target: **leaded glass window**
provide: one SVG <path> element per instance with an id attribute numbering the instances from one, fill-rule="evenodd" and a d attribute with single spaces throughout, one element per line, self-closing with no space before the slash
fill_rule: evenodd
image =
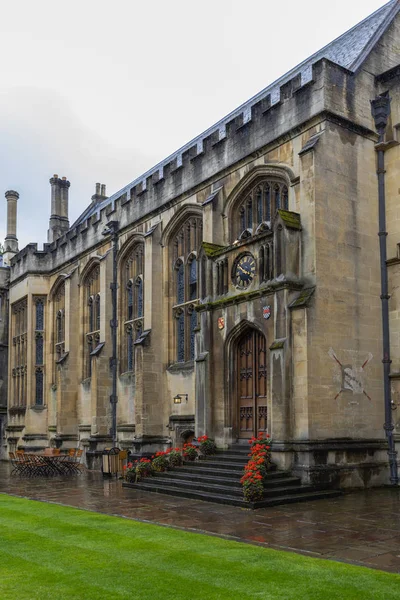
<path id="1" fill-rule="evenodd" d="M 197 253 L 202 241 L 202 219 L 198 217 L 189 217 L 184 221 L 170 241 L 170 246 L 172 257 L 173 289 L 173 314 L 175 321 L 176 355 L 172 359 L 177 362 L 184 362 L 195 359 L 195 330 L 197 326 L 197 314 L 195 307 L 199 301 Z"/>
<path id="2" fill-rule="evenodd" d="M 177 358 L 178 362 L 185 362 L 185 316 L 183 311 L 177 316 Z"/>
<path id="3" fill-rule="evenodd" d="M 65 352 L 65 284 L 63 281 L 56 290 L 53 296 L 53 301 L 54 305 L 53 309 L 55 317 L 54 322 L 55 337 L 54 358 L 56 362 L 64 356 Z M 53 371 L 53 381 L 55 384 L 56 378 L 56 368 L 54 362 Z"/>
<path id="4" fill-rule="evenodd" d="M 190 360 L 194 360 L 195 356 L 195 330 L 197 327 L 197 314 L 194 308 L 195 307 L 191 307 L 189 315 L 190 315 Z"/>
<path id="5" fill-rule="evenodd" d="M 35 376 L 35 383 L 36 387 L 35 400 L 36 405 L 44 405 L 44 374 L 45 352 L 45 297 L 33 297 L 35 317 L 34 352 Z"/>
<path id="6" fill-rule="evenodd" d="M 84 358 L 83 362 L 84 366 L 83 375 L 84 378 L 90 378 L 92 374 L 92 358 L 91 354 L 100 342 L 100 304 L 101 300 L 100 293 L 100 265 L 96 263 L 84 280 L 85 308 L 85 322 L 86 324 L 84 338 Z"/>
<path id="7" fill-rule="evenodd" d="M 101 318 L 100 311 L 100 294 L 97 294 L 95 300 L 95 313 L 96 325 L 95 329 L 98 330 L 100 330 L 100 316 Z"/>
<path id="8" fill-rule="evenodd" d="M 89 323 L 89 330 L 92 331 L 96 328 L 94 326 L 95 318 L 95 309 L 93 297 L 89 297 L 88 300 Z"/>
<path id="9" fill-rule="evenodd" d="M 281 189 L 279 185 L 277 183 L 274 187 L 275 203 L 275 208 L 276 210 L 281 208 Z"/>
<path id="10" fill-rule="evenodd" d="M 43 335 L 40 333 L 36 333 L 36 341 L 35 339 L 36 345 L 36 365 L 42 365 L 44 360 L 44 344 Z"/>
<path id="11" fill-rule="evenodd" d="M 263 218 L 263 198 L 262 189 L 259 187 L 256 192 L 257 208 L 257 220 L 258 222 L 262 222 Z"/>
<path id="12" fill-rule="evenodd" d="M 241 201 L 237 204 L 233 214 L 233 225 L 232 236 L 234 241 L 244 235 L 244 232 L 248 237 L 249 233 L 256 234 L 260 225 L 265 224 L 270 228 L 277 209 L 289 210 L 289 199 L 288 186 L 281 181 L 272 179 L 270 180 L 265 179 L 258 182 L 245 192 Z"/>
<path id="13" fill-rule="evenodd" d="M 56 322 L 56 343 L 59 343 L 63 341 L 63 314 L 63 310 L 59 310 L 57 313 Z"/>
<path id="14" fill-rule="evenodd" d="M 39 368 L 37 368 L 35 372 L 35 404 L 38 406 L 42 406 L 44 403 L 44 374 L 43 369 Z"/>
<path id="15" fill-rule="evenodd" d="M 136 280 L 137 303 L 137 318 L 142 318 L 143 316 L 143 281 L 142 277 L 138 277 Z"/>
<path id="16" fill-rule="evenodd" d="M 37 300 L 36 303 L 36 330 L 43 331 L 44 329 L 44 305 L 42 300 Z"/>
<path id="17" fill-rule="evenodd" d="M 127 354 L 127 370 L 132 372 L 133 368 L 134 357 L 133 338 L 133 332 L 131 326 L 126 332 Z"/>
<path id="18" fill-rule="evenodd" d="M 185 297 L 184 273 L 184 266 L 183 261 L 179 260 L 176 267 L 177 273 L 176 279 L 177 283 L 177 303 L 180 304 L 184 303 Z"/>
<path id="19" fill-rule="evenodd" d="M 194 300 L 198 297 L 197 290 L 197 261 L 194 256 L 190 262 L 189 275 L 189 298 L 190 300 Z"/>
<path id="20" fill-rule="evenodd" d="M 12 306 L 12 312 L 11 333 L 12 337 L 11 360 L 12 369 L 11 396 L 11 406 L 26 406 L 27 400 L 27 372 L 28 368 L 27 361 L 27 307 L 28 309 L 27 299 L 25 298 Z"/>
<path id="21" fill-rule="evenodd" d="M 288 210 L 289 208 L 289 207 L 288 188 L 285 186 L 283 186 L 282 191 L 282 207 L 284 210 Z"/>
<path id="22" fill-rule="evenodd" d="M 122 308 L 124 323 L 121 340 L 121 372 L 127 372 L 134 371 L 135 367 L 135 359 L 134 344 L 140 335 L 143 329 L 144 305 L 144 244 L 141 242 L 135 244 L 132 249 L 125 254 L 125 259 L 122 260 L 121 267 L 122 288 L 126 291 L 122 299 Z"/>

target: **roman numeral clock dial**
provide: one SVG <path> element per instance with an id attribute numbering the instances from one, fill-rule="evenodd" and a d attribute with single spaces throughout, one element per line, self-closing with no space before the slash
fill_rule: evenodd
<path id="1" fill-rule="evenodd" d="M 234 283 L 238 288 L 245 289 L 251 284 L 255 276 L 256 266 L 255 258 L 251 255 L 245 255 L 240 258 L 236 264 L 235 270 L 233 275 Z"/>

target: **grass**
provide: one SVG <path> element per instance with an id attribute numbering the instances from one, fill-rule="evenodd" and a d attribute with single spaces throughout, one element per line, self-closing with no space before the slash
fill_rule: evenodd
<path id="1" fill-rule="evenodd" d="M 400 576 L 339 563 L 306 557 L 212 537 L 85 511 L 0 494 L 0 600 L 115 600 L 124 599 L 155 600 L 253 600 L 257 599 L 276 600 L 387 600 L 400 598 Z"/>

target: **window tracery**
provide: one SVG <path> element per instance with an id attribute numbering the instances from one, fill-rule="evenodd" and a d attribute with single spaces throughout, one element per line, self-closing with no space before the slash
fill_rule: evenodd
<path id="1" fill-rule="evenodd" d="M 53 298 L 54 306 L 53 305 L 54 311 L 55 353 L 55 360 L 58 361 L 65 353 L 65 283 L 62 283 L 58 288 Z"/>
<path id="2" fill-rule="evenodd" d="M 84 297 L 85 307 L 84 305 L 86 329 L 84 335 L 84 355 L 83 359 L 84 373 L 84 378 L 90 378 L 92 374 L 92 359 L 91 354 L 100 342 L 100 321 L 101 317 L 100 294 L 100 265 L 96 264 L 85 279 L 84 288 Z"/>
<path id="3" fill-rule="evenodd" d="M 259 181 L 246 191 L 237 205 L 233 215 L 233 236 L 235 240 L 242 237 L 247 237 L 258 232 L 258 228 L 263 224 L 271 227 L 273 217 L 278 209 L 289 210 L 289 200 L 288 187 L 285 182 L 274 179 L 265 178 Z"/>
<path id="4" fill-rule="evenodd" d="M 197 314 L 195 308 L 199 300 L 198 270 L 197 253 L 202 241 L 202 217 L 191 216 L 184 221 L 170 243 L 172 258 L 172 272 L 174 284 L 173 303 L 173 315 L 175 322 L 176 352 L 174 357 L 176 362 L 184 362 L 195 359 L 195 332 L 197 325 Z"/>
<path id="5" fill-rule="evenodd" d="M 44 352 L 45 330 L 45 298 L 41 297 L 34 297 L 35 327 L 35 406 L 44 406 L 44 378 L 45 374 L 44 367 L 45 359 Z"/>
<path id="6" fill-rule="evenodd" d="M 141 336 L 143 329 L 144 305 L 144 244 L 138 242 L 128 254 L 122 264 L 122 284 L 121 288 L 122 300 L 122 309 L 124 326 L 121 347 L 121 372 L 134 371 L 135 366 L 134 353 L 134 343 Z"/>
<path id="7" fill-rule="evenodd" d="M 12 312 L 12 405 L 15 407 L 21 407 L 26 406 L 27 390 L 27 300 L 26 298 L 14 304 Z"/>

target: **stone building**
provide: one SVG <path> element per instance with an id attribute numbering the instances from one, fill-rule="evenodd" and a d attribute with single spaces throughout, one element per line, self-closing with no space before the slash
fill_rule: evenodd
<path id="1" fill-rule="evenodd" d="M 19 252 L 12 244 L 9 274 L 9 348 L 7 437 L 9 448 L 83 447 L 88 465 L 94 467 L 103 448 L 110 445 L 112 378 L 112 307 L 113 255 L 109 224 L 118 232 L 117 445 L 140 453 L 168 447 L 196 434 L 209 434 L 222 446 L 268 431 L 274 439 L 273 458 L 280 467 L 291 469 L 306 481 L 326 481 L 343 486 L 372 485 L 387 481 L 387 461 L 384 420 L 376 146 L 378 139 L 369 101 L 388 90 L 391 98 L 391 113 L 385 141 L 387 215 L 392 356 L 392 387 L 395 408 L 400 387 L 400 213 L 399 209 L 400 47 L 400 2 L 394 0 L 282 77 L 165 160 L 108 198 L 105 185 L 97 184 L 89 206 L 71 226 L 68 214 L 69 180 L 54 175 L 51 179 L 51 212 L 47 242 L 41 251 L 32 243 Z M 16 236 L 13 226 L 17 194 L 8 191 L 9 233 Z"/>
<path id="2" fill-rule="evenodd" d="M 2 458 L 5 450 L 5 427 L 7 420 L 7 411 L 8 359 L 8 269 L 4 266 L 2 253 L 0 256 L 0 458 Z"/>

